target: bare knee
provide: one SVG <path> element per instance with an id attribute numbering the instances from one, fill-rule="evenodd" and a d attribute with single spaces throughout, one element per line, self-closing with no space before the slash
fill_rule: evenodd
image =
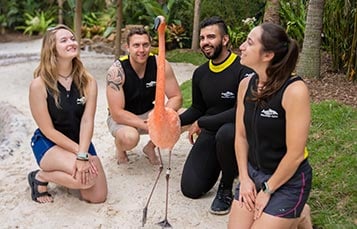
<path id="1" fill-rule="evenodd" d="M 116 135 L 115 140 L 117 146 L 119 145 L 122 149 L 123 150 L 129 150 L 133 148 L 138 144 L 139 140 L 139 134 L 137 130 L 133 128 L 130 129 L 120 130 L 119 129 Z"/>
<path id="2" fill-rule="evenodd" d="M 106 200 L 107 196 L 103 194 L 97 193 L 99 194 L 94 194 L 82 195 L 82 199 L 90 203 L 98 204 L 100 203 L 104 203 Z"/>

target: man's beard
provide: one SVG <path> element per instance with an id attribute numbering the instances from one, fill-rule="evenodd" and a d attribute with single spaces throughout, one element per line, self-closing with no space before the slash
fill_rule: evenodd
<path id="1" fill-rule="evenodd" d="M 201 47 L 201 50 L 207 59 L 211 59 L 212 60 L 217 59 L 220 54 L 221 54 L 223 46 L 221 45 L 223 44 L 220 44 L 216 47 L 214 47 L 214 51 L 212 55 L 210 55 L 206 54 L 206 51 L 205 53 Z"/>

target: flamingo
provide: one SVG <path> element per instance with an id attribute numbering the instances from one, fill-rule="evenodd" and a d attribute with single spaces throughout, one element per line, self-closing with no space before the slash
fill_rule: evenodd
<path id="1" fill-rule="evenodd" d="M 148 131 L 150 138 L 158 149 L 158 151 L 160 162 L 159 172 L 156 178 L 155 182 L 143 211 L 142 227 L 146 222 L 148 205 L 157 183 L 163 169 L 163 164 L 160 149 L 169 149 L 169 157 L 168 166 L 166 172 L 166 199 L 165 216 L 164 220 L 158 223 L 163 227 L 171 227 L 171 226 L 167 219 L 168 207 L 168 193 L 171 164 L 171 151 L 178 140 L 180 136 L 180 120 L 176 111 L 165 106 L 165 34 L 166 23 L 164 16 L 157 16 L 155 19 L 155 28 L 158 32 L 159 50 L 157 60 L 157 76 L 156 83 L 155 102 L 153 110 L 150 113 L 147 120 L 148 126 Z"/>

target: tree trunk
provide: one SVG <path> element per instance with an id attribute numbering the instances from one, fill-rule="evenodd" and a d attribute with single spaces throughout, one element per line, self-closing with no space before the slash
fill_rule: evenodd
<path id="1" fill-rule="evenodd" d="M 192 38 L 191 49 L 194 50 L 198 50 L 199 48 L 199 27 L 200 13 L 200 9 L 201 1 L 199 0 L 195 0 L 194 11 L 193 31 Z"/>
<path id="2" fill-rule="evenodd" d="M 350 57 L 348 61 L 347 76 L 350 81 L 351 79 L 351 81 L 356 79 L 357 63 L 357 56 L 356 58 L 357 52 L 357 13 L 355 13 L 354 26 L 354 31 L 352 40 Z"/>
<path id="3" fill-rule="evenodd" d="M 122 25 L 122 9 L 122 0 L 117 0 L 117 4 L 116 21 L 116 30 L 115 47 L 115 55 L 118 59 L 123 52 L 121 45 L 121 43 L 122 37 L 121 39 L 122 33 L 121 34 Z"/>
<path id="4" fill-rule="evenodd" d="M 63 24 L 63 6 L 64 0 L 57 0 L 58 6 L 58 24 Z"/>
<path id="5" fill-rule="evenodd" d="M 320 54 L 321 36 L 323 21 L 323 16 L 324 0 L 310 0 L 308 8 L 304 39 L 302 51 L 300 55 L 300 58 L 297 69 L 297 73 L 301 76 L 313 77 L 316 78 L 320 77 Z"/>
<path id="6" fill-rule="evenodd" d="M 265 8 L 265 11 L 263 21 L 266 22 L 271 22 L 276 24 L 280 24 L 280 15 L 279 17 L 280 5 L 279 0 L 267 0 Z"/>
<path id="7" fill-rule="evenodd" d="M 74 29 L 77 39 L 79 46 L 81 46 L 81 35 L 82 17 L 82 0 L 76 0 L 75 12 L 74 21 Z"/>

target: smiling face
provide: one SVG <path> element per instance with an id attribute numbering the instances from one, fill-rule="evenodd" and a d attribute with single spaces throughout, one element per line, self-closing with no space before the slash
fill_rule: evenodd
<path id="1" fill-rule="evenodd" d="M 146 62 L 149 56 L 151 45 L 149 36 L 146 34 L 135 34 L 130 37 L 128 44 L 128 51 L 130 55 L 130 60 L 136 62 L 134 63 L 142 64 Z"/>
<path id="2" fill-rule="evenodd" d="M 57 55 L 57 58 L 64 59 L 72 59 L 77 56 L 79 52 L 78 47 L 78 43 L 74 35 L 71 31 L 64 29 L 60 29 L 56 31 L 55 35 Z"/>
<path id="3" fill-rule="evenodd" d="M 261 66 L 263 59 L 263 47 L 261 43 L 262 28 L 258 26 L 251 30 L 246 40 L 240 47 L 241 54 L 241 58 L 240 62 L 244 65 L 249 67 L 255 70 L 259 67 Z"/>
<path id="4" fill-rule="evenodd" d="M 222 36 L 221 32 L 217 24 L 214 25 L 210 25 L 205 27 L 200 30 L 200 46 L 201 50 L 206 57 L 206 58 L 214 60 L 220 59 L 222 56 L 222 51 L 224 46 L 225 48 L 229 40 L 227 35 Z"/>

